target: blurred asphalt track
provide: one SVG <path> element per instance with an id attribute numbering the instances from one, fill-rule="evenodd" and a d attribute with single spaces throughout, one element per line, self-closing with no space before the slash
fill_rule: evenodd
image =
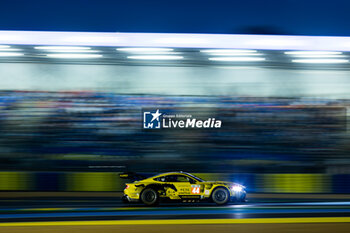
<path id="1" fill-rule="evenodd" d="M 0 192 L 0 232 L 60 232 L 64 231 L 89 232 L 147 232 L 225 232 L 229 231 L 244 232 L 327 232 L 331 231 L 340 232 L 349 232 L 350 226 L 350 200 L 349 195 L 331 195 L 283 194 L 252 194 L 248 196 L 248 202 L 243 204 L 231 204 L 227 206 L 217 206 L 211 203 L 163 203 L 157 207 L 146 207 L 140 204 L 134 204 L 126 205 L 121 202 L 120 193 L 32 193 Z"/>

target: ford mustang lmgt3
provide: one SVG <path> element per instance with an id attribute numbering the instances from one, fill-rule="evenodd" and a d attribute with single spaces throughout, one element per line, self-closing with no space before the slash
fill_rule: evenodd
<path id="1" fill-rule="evenodd" d="M 176 200 L 184 202 L 198 202 L 204 200 L 214 201 L 218 205 L 224 205 L 231 201 L 244 202 L 246 197 L 245 187 L 241 185 L 232 182 L 216 181 L 205 181 L 191 174 L 183 172 L 172 172 L 168 173 L 163 173 L 152 177 L 146 178 L 137 175 L 133 173 L 124 173 L 120 174 L 120 177 L 129 179 L 134 178 L 139 179 L 132 183 L 127 183 L 124 191 L 123 202 L 142 202 L 147 205 L 157 205 L 160 200 Z"/>

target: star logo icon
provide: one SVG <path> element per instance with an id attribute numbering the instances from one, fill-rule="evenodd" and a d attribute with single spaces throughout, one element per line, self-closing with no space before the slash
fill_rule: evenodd
<path id="1" fill-rule="evenodd" d="M 143 128 L 146 129 L 158 129 L 162 128 L 161 125 L 161 115 L 162 117 L 163 113 L 161 113 L 159 109 L 155 110 L 154 108 L 153 111 L 143 111 Z"/>
<path id="2" fill-rule="evenodd" d="M 156 109 L 158 110 L 154 113 L 151 113 L 152 117 L 153 116 L 151 120 L 152 123 L 154 120 L 160 121 L 159 120 L 159 115 L 160 117 L 162 113 L 159 113 L 159 109 Z"/>

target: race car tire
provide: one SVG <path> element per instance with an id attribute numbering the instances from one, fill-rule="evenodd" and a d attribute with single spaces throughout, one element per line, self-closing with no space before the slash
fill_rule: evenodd
<path id="1" fill-rule="evenodd" d="M 158 204 L 159 202 L 159 196 L 157 191 L 151 188 L 146 188 L 141 194 L 141 201 L 146 205 L 150 206 L 154 206 Z"/>
<path id="2" fill-rule="evenodd" d="M 122 198 L 122 202 L 125 204 L 129 203 L 129 201 L 126 196 L 123 196 Z"/>
<path id="3" fill-rule="evenodd" d="M 214 190 L 211 197 L 214 202 L 218 205 L 224 205 L 228 203 L 230 199 L 230 195 L 227 189 L 222 187 L 219 187 Z"/>

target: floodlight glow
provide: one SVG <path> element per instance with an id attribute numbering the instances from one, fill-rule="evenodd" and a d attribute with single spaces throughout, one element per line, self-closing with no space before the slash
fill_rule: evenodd
<path id="1" fill-rule="evenodd" d="M 136 53 L 136 52 L 132 54 L 145 55 L 176 55 L 181 54 L 183 53 L 177 52 L 138 52 Z"/>
<path id="2" fill-rule="evenodd" d="M 316 63 L 323 64 L 330 63 L 328 64 L 335 63 L 348 63 L 349 61 L 350 60 L 342 59 L 294 59 L 296 60 L 292 60 L 292 62 L 297 63 L 313 63 L 318 64 Z"/>
<path id="3" fill-rule="evenodd" d="M 97 46 L 119 48 L 117 47 L 155 47 L 180 48 L 217 49 L 267 50 L 300 51 L 308 50 L 309 51 L 350 51 L 350 37 L 309 36 L 300 36 L 258 35 L 198 34 L 162 33 L 113 33 L 81 32 L 59 32 L 37 31 L 0 31 L 0 45 L 24 45 L 47 46 L 84 46 L 95 47 Z"/>
<path id="4" fill-rule="evenodd" d="M 6 48 L 10 48 L 10 46 L 8 45 L 0 45 L 0 49 Z"/>
<path id="5" fill-rule="evenodd" d="M 345 55 L 292 55 L 293 57 L 298 58 L 343 58 L 348 56 Z"/>
<path id="6" fill-rule="evenodd" d="M 308 41 L 307 40 L 303 40 L 303 37 L 299 37 L 293 36 L 295 37 L 289 36 L 261 36 L 259 40 L 257 37 L 255 39 L 247 40 L 244 43 L 247 45 L 252 46 L 256 48 L 260 48 L 265 47 L 266 49 L 270 49 L 294 47 L 309 47 Z"/>
<path id="7" fill-rule="evenodd" d="M 71 50 L 49 50 L 46 52 L 61 53 L 92 53 L 101 52 L 98 50 L 75 50 L 69 49 Z"/>
<path id="8" fill-rule="evenodd" d="M 10 57 L 21 56 L 25 55 L 22 53 L 8 52 L 0 52 L 0 57 Z"/>
<path id="9" fill-rule="evenodd" d="M 289 52 L 284 52 L 285 54 L 292 55 L 337 55 L 342 54 L 342 52 L 336 51 L 287 51 Z"/>
<path id="10" fill-rule="evenodd" d="M 115 50 L 120 51 L 136 53 L 142 52 L 140 53 L 149 52 L 169 52 L 175 50 L 171 48 L 118 48 Z"/>
<path id="11" fill-rule="evenodd" d="M 66 58 L 70 59 L 73 58 L 71 59 L 79 58 L 77 59 L 82 58 L 98 58 L 102 57 L 102 55 L 96 54 L 66 54 L 62 53 L 64 54 L 48 54 L 45 56 L 52 58 Z"/>
<path id="12" fill-rule="evenodd" d="M 209 55 L 214 56 L 260 56 L 264 54 L 259 53 L 214 53 Z"/>
<path id="13" fill-rule="evenodd" d="M 141 55 L 139 56 L 129 56 L 126 58 L 131 59 L 149 60 L 180 60 L 184 58 L 181 56 L 174 56 L 158 55 Z"/>
<path id="14" fill-rule="evenodd" d="M 90 33 L 86 34 L 86 32 L 83 36 L 83 34 L 77 35 L 76 33 L 75 36 L 68 36 L 63 38 L 64 41 L 70 43 L 75 43 L 79 44 L 82 43 L 92 45 L 92 46 L 96 44 L 113 44 L 117 43 L 121 41 L 118 36 L 112 35 L 105 35 L 107 34 L 102 35 L 104 33 L 99 33 L 101 36 L 96 36 L 92 35 Z M 95 34 L 96 33 L 91 33 L 93 34 Z"/>
<path id="15" fill-rule="evenodd" d="M 256 57 L 212 57 L 207 59 L 210 59 L 208 60 L 215 61 L 231 61 L 240 62 L 244 62 L 249 61 L 247 62 L 253 61 L 251 62 L 256 61 L 264 61 L 265 59 L 266 58 Z"/>
<path id="16" fill-rule="evenodd" d="M 200 52 L 207 53 L 227 53 L 231 54 L 238 53 L 254 53 L 258 51 L 254 50 L 248 50 L 232 49 L 209 49 L 205 50 L 200 50 Z"/>
<path id="17" fill-rule="evenodd" d="M 193 38 L 191 34 L 188 35 L 183 37 L 179 36 L 166 38 L 167 37 L 156 39 L 154 39 L 153 43 L 157 44 L 161 43 L 162 44 L 173 44 L 178 46 L 179 45 L 192 45 L 205 44 L 209 41 L 208 40 L 203 38 L 194 37 Z"/>
<path id="18" fill-rule="evenodd" d="M 21 51 L 21 49 L 13 48 L 1 48 L 0 46 L 0 51 Z"/>
<path id="19" fill-rule="evenodd" d="M 35 49 L 52 50 L 89 50 L 92 48 L 88 47 L 82 47 L 78 46 L 80 47 L 74 46 L 38 46 L 33 48 L 35 48 Z"/>

